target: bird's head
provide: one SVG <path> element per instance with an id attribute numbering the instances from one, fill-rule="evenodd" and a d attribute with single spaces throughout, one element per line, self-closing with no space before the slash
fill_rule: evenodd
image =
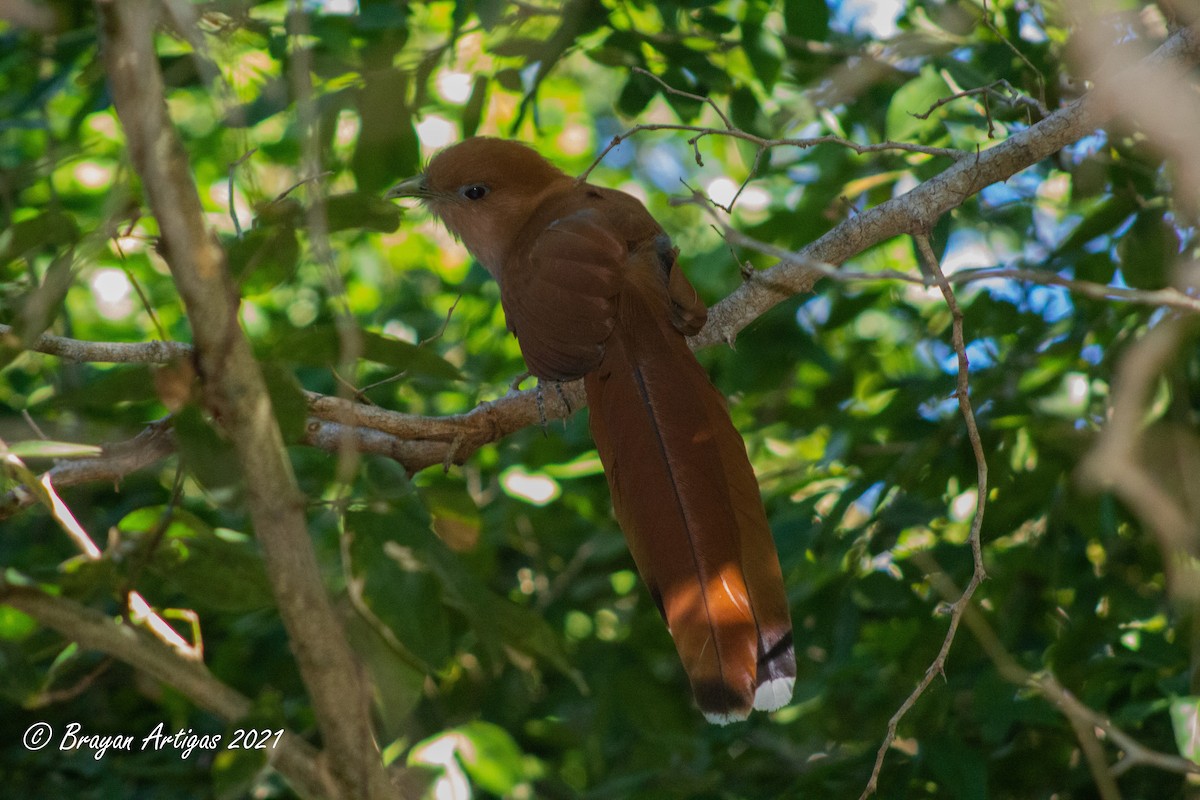
<path id="1" fill-rule="evenodd" d="M 440 151 L 429 163 L 423 173 L 394 186 L 385 196 L 390 199 L 409 197 L 419 199 L 468 249 L 494 276 L 498 274 L 509 249 L 533 212 L 547 195 L 572 179 L 528 146 L 518 142 L 488 137 L 473 137 Z"/>

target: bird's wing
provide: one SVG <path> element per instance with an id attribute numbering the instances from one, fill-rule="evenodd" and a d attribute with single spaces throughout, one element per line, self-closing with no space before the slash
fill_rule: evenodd
<path id="1" fill-rule="evenodd" d="M 502 300 L 510 328 L 515 332 L 530 372 L 542 379 L 574 380 L 600 364 L 605 344 L 616 323 L 616 302 L 629 252 L 628 244 L 611 232 L 602 215 L 592 209 L 581 209 L 548 223 L 527 242 L 518 242 L 503 269 Z"/>
<path id="2" fill-rule="evenodd" d="M 698 333 L 703 327 L 707 318 L 707 308 L 692 285 L 679 266 L 677 261 L 678 249 L 672 246 L 669 238 L 663 233 L 656 241 L 656 249 L 659 262 L 662 267 L 667 285 L 671 321 L 676 330 L 688 336 Z"/>

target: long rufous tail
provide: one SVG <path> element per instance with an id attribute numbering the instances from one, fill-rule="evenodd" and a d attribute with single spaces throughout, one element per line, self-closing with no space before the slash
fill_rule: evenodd
<path id="1" fill-rule="evenodd" d="M 744 443 L 730 420 L 726 403 L 667 316 L 650 308 L 663 300 L 630 285 L 620 294 L 617 328 L 609 339 L 601 366 L 586 376 L 591 429 L 608 478 L 616 514 L 638 568 L 670 630 L 699 707 L 710 721 L 722 724 L 746 718 L 752 708 L 774 710 L 789 702 L 796 674 L 791 623 L 779 561 Z"/>

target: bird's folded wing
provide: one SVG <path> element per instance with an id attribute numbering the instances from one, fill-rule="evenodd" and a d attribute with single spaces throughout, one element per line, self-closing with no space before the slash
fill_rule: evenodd
<path id="1" fill-rule="evenodd" d="M 572 380 L 597 367 L 603 355 L 604 345 L 615 325 L 616 301 L 629 252 L 627 244 L 609 231 L 601 214 L 584 208 L 554 221 L 541 230 L 527 248 L 518 246 L 503 273 L 502 299 L 510 328 L 516 333 L 529 370 L 541 379 Z"/>

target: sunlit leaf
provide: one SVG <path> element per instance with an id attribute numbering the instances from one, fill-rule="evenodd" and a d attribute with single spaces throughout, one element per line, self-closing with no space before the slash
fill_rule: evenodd
<path id="1" fill-rule="evenodd" d="M 75 458 L 95 456 L 101 454 L 101 448 L 93 445 L 80 444 L 39 440 L 30 440 L 11 443 L 7 448 L 10 453 L 22 459 L 41 458 L 45 459 L 62 458 Z"/>

